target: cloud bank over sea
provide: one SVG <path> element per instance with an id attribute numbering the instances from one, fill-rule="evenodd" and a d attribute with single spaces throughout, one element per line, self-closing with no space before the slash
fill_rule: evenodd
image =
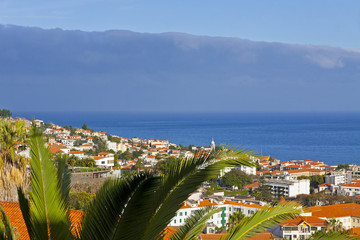
<path id="1" fill-rule="evenodd" d="M 119 30 L 100 32 L 68 31 L 60 29 L 45 30 L 40 28 L 0 25 L 0 81 L 2 92 L 0 96 L 1 107 L 6 107 L 14 110 L 61 111 L 65 110 L 148 111 L 318 111 L 357 111 L 360 98 L 358 92 L 360 88 L 360 52 L 356 50 L 336 48 L 327 46 L 295 45 L 279 43 L 256 42 L 242 39 L 200 36 L 178 33 L 150 34 Z"/>

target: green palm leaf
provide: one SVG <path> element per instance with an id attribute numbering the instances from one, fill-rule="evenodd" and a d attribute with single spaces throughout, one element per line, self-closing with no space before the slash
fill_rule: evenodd
<path id="1" fill-rule="evenodd" d="M 214 214 L 219 212 L 223 210 L 209 206 L 208 207 L 201 209 L 197 211 L 186 219 L 184 225 L 179 229 L 171 236 L 170 240 L 190 240 L 195 239 L 199 236 L 202 231 L 206 226 L 207 222 L 210 218 Z"/>
<path id="2" fill-rule="evenodd" d="M 60 157 L 56 159 L 57 165 L 57 174 L 58 184 L 60 187 L 63 200 L 66 205 L 66 207 L 68 207 L 69 199 L 69 195 L 71 187 L 71 173 L 68 168 L 68 166 L 66 163 L 66 158 Z"/>
<path id="3" fill-rule="evenodd" d="M 298 217 L 302 210 L 301 206 L 294 202 L 283 203 L 279 203 L 276 205 L 269 205 L 258 211 L 252 216 L 244 219 L 238 224 L 234 228 L 230 229 L 225 239 L 228 240 L 233 240 L 244 239 L 249 238 L 258 233 L 263 232 L 285 220 L 293 218 Z"/>
<path id="4" fill-rule="evenodd" d="M 56 170 L 54 165 L 50 158 L 49 150 L 44 145 L 42 137 L 38 130 L 35 127 L 32 131 L 32 136 L 30 141 L 31 157 L 31 182 L 32 190 L 30 194 L 30 207 L 31 229 L 28 231 L 31 232 L 34 239 L 57 239 L 61 240 L 66 239 L 71 239 L 72 237 L 70 230 L 70 223 L 67 217 L 67 212 L 66 205 L 62 198 L 61 192 L 59 188 Z"/>
<path id="5" fill-rule="evenodd" d="M 349 232 L 343 231 L 338 232 L 334 231 L 329 231 L 321 230 L 323 231 L 318 231 L 313 234 L 309 239 L 310 240 L 352 240 L 359 239 L 358 236 L 352 236 L 354 235 Z"/>
<path id="6" fill-rule="evenodd" d="M 166 176 L 163 177 L 161 184 L 160 189 L 156 195 L 156 200 L 158 207 L 152 218 L 148 220 L 148 225 L 145 233 L 143 239 L 156 239 L 163 230 L 169 224 L 171 220 L 176 214 L 181 205 L 193 192 L 197 190 L 202 183 L 211 179 L 219 175 L 221 169 L 228 167 L 233 167 L 239 165 L 253 166 L 253 164 L 249 159 L 249 152 L 247 151 L 235 149 L 231 149 L 221 152 L 214 152 L 210 154 L 204 154 L 199 157 L 193 159 L 177 161 L 175 165 Z M 223 160 L 224 153 L 231 154 L 231 156 Z"/>
<path id="7" fill-rule="evenodd" d="M 114 180 L 110 180 L 104 183 L 103 187 L 98 192 L 95 199 L 87 211 L 82 226 L 81 239 L 102 239 L 104 240 L 113 238 L 115 232 L 122 214 L 123 214 L 135 192 L 141 185 L 146 185 L 148 181 L 153 181 L 153 178 L 147 173 L 138 173 L 138 174 L 129 176 L 125 178 Z M 136 228 L 132 229 L 127 229 L 127 231 L 136 231 Z M 138 213 L 136 216 L 141 219 Z M 147 201 L 147 199 L 142 199 L 143 201 Z M 127 219 L 121 219 L 121 221 L 126 220 Z"/>

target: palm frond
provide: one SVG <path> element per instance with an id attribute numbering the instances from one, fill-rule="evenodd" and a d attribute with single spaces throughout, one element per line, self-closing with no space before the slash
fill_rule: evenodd
<path id="1" fill-rule="evenodd" d="M 30 141 L 31 157 L 31 182 L 32 190 L 30 194 L 30 214 L 32 225 L 31 231 L 36 239 L 48 239 L 50 234 L 51 239 L 71 239 L 72 237 L 70 230 L 70 223 L 67 217 L 67 212 L 66 205 L 62 198 L 58 183 L 56 170 L 54 165 L 50 158 L 49 150 L 45 146 L 42 137 L 38 130 L 35 127 L 32 131 L 32 136 Z"/>
<path id="2" fill-rule="evenodd" d="M 71 172 L 70 172 L 66 163 L 66 158 L 59 157 L 56 161 L 57 163 L 57 174 L 58 184 L 60 187 L 63 200 L 67 208 L 69 201 L 69 195 L 71 187 Z"/>
<path id="3" fill-rule="evenodd" d="M 310 240 L 354 240 L 359 239 L 358 236 L 354 236 L 352 233 L 345 231 L 339 231 L 341 232 L 334 231 L 330 231 L 320 230 L 322 231 L 318 231 L 313 234 L 312 235 L 309 239 Z"/>
<path id="4" fill-rule="evenodd" d="M 16 240 L 17 238 L 13 228 L 2 206 L 0 204 L 0 213 L 1 217 L 0 222 L 0 240 Z"/>
<path id="5" fill-rule="evenodd" d="M 147 181 L 152 181 L 152 176 L 144 171 L 135 175 L 131 175 L 124 178 L 113 180 L 108 180 L 99 191 L 96 196 L 96 197 L 87 210 L 82 224 L 81 239 L 104 239 L 102 240 L 112 239 L 116 231 L 120 218 L 123 221 L 122 215 L 127 207 L 132 197 L 138 188 L 146 184 Z M 136 231 L 136 227 L 132 229 L 126 229 L 126 231 Z M 143 203 L 150 199 L 142 199 Z M 139 214 L 135 215 L 140 219 Z"/>
<path id="6" fill-rule="evenodd" d="M 144 220 L 151 217 L 153 213 L 150 209 L 153 209 L 153 204 L 151 200 L 158 187 L 159 181 L 159 177 L 151 177 L 140 184 L 134 193 L 129 200 L 127 205 L 123 212 L 119 221 L 116 227 L 116 230 L 112 239 L 125 239 L 123 240 L 132 239 L 141 239 L 148 223 Z"/>
<path id="7" fill-rule="evenodd" d="M 236 240 L 249 238 L 256 234 L 264 231 L 287 219 L 291 219 L 299 216 L 302 211 L 302 207 L 294 202 L 287 202 L 283 203 L 279 203 L 276 205 L 272 205 L 266 206 L 262 209 L 258 211 L 252 216 L 244 219 L 238 224 L 234 228 L 230 229 L 225 239 L 228 240 Z"/>
<path id="8" fill-rule="evenodd" d="M 214 214 L 219 212 L 223 210 L 209 206 L 208 207 L 201 209 L 197 211 L 186 219 L 184 225 L 180 228 L 171 236 L 170 240 L 190 240 L 195 239 L 199 236 L 202 231 L 206 226 L 207 222 L 210 218 Z"/>
<path id="9" fill-rule="evenodd" d="M 192 159 L 177 161 L 167 174 L 163 176 L 160 188 L 156 195 L 155 202 L 157 202 L 157 208 L 151 219 L 148 219 L 148 225 L 143 239 L 156 239 L 165 227 L 169 224 L 171 220 L 176 214 L 181 205 L 193 192 L 197 190 L 202 183 L 211 179 L 219 175 L 221 169 L 228 167 L 233 167 L 239 165 L 252 165 L 252 163 L 249 159 L 249 153 L 243 150 L 229 149 L 228 152 L 234 155 L 225 159 L 224 160 L 221 152 L 214 152 L 210 154 L 204 154 Z"/>

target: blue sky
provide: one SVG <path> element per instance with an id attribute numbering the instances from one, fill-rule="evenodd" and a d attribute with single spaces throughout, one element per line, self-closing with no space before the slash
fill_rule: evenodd
<path id="1" fill-rule="evenodd" d="M 261 41 L 324 45 L 339 47 L 360 49 L 360 0 L 354 0 L 304 0 L 300 1 L 278 0 L 241 1 L 237 0 L 151 0 L 41 0 L 0 0 L 0 24 L 11 24 L 25 26 L 35 26 L 45 28 L 77 29 L 89 31 L 101 31 L 111 29 L 123 29 L 141 32 L 159 33 L 164 32 L 183 32 L 198 35 L 238 37 L 252 40 Z"/>

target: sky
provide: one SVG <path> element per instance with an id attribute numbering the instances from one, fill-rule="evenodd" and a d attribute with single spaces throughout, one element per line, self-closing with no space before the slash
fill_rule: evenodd
<path id="1" fill-rule="evenodd" d="M 235 37 L 258 41 L 321 45 L 355 49 L 360 49 L 360 0 L 303 0 L 299 1 L 279 0 L 249 0 L 245 1 L 239 0 L 141 0 L 33 0 L 0 0 L 0 24 L 11 24 L 25 26 L 34 26 L 48 29 L 59 28 L 69 30 L 102 31 L 112 29 L 121 29 L 139 32 L 159 33 L 166 32 L 182 32 L 197 35 Z"/>

